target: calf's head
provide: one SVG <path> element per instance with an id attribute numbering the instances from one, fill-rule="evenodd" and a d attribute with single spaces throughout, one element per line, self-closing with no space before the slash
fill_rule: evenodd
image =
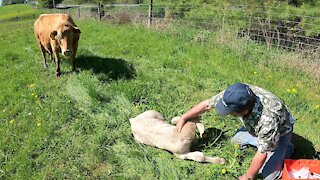
<path id="1" fill-rule="evenodd" d="M 66 56 L 69 56 L 73 54 L 73 43 L 76 43 L 74 42 L 73 42 L 75 38 L 73 37 L 78 36 L 79 36 L 81 32 L 79 28 L 72 26 L 74 25 L 68 24 L 63 24 L 59 26 L 58 29 L 51 32 L 50 36 L 52 40 L 56 40 L 61 50 L 61 53 Z"/>

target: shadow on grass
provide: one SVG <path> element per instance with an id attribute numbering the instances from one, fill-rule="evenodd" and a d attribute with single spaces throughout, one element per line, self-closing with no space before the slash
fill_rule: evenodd
<path id="1" fill-rule="evenodd" d="M 97 56 L 86 56 L 82 55 L 76 58 L 76 67 L 82 69 L 88 70 L 92 70 L 93 74 L 94 72 L 100 81 L 107 82 L 113 80 L 127 79 L 126 80 L 132 79 L 135 77 L 136 73 L 134 66 L 126 61 L 122 59 L 109 58 L 105 58 Z"/>
<path id="2" fill-rule="evenodd" d="M 294 159 L 310 159 L 314 158 L 315 154 L 315 149 L 312 143 L 308 140 L 301 136 L 297 134 L 293 133 L 292 139 L 292 143 L 293 143 L 295 147 L 295 151 L 291 158 Z"/>
<path id="3" fill-rule="evenodd" d="M 200 151 L 205 148 L 210 148 L 215 147 L 215 144 L 226 138 L 224 135 L 223 131 L 219 129 L 215 128 L 207 128 L 209 129 L 205 129 L 205 131 L 202 138 L 201 138 L 197 140 L 192 148 L 192 151 Z"/>
<path id="4" fill-rule="evenodd" d="M 292 159 L 313 159 L 315 156 L 316 152 L 312 142 L 297 134 L 293 133 L 292 139 L 292 143 L 293 143 L 295 147 L 295 151 L 291 158 Z M 208 128 L 210 129 L 206 129 L 204 133 L 202 138 L 201 138 L 196 142 L 192 148 L 192 151 L 196 151 L 194 150 L 200 151 L 205 148 L 210 148 L 215 147 L 215 144 L 222 140 L 226 139 L 222 130 L 214 128 Z"/>

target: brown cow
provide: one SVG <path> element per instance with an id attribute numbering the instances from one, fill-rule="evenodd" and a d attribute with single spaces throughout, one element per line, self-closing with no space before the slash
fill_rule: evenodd
<path id="1" fill-rule="evenodd" d="M 42 52 L 43 60 L 43 64 L 45 68 L 47 67 L 46 58 L 46 51 L 50 56 L 50 60 L 53 61 L 53 55 L 56 62 L 56 74 L 59 78 L 60 74 L 60 59 L 59 52 L 66 56 L 70 56 L 70 62 L 72 66 L 72 71 L 76 71 L 74 61 L 78 45 L 78 41 L 80 36 L 81 31 L 75 24 L 73 20 L 69 15 L 65 14 L 41 14 L 34 24 L 34 33 L 39 46 Z"/>

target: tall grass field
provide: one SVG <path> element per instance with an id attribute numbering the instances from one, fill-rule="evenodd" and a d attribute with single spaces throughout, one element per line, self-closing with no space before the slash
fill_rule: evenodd
<path id="1" fill-rule="evenodd" d="M 68 58 L 63 58 L 61 67 L 62 75 L 59 79 L 55 77 L 55 64 L 50 63 L 47 69 L 43 68 L 42 57 L 33 33 L 33 24 L 36 19 L 31 16 L 22 20 L 0 22 L 0 175 L 0 179 L 226 179 L 235 179 L 246 171 L 255 152 L 254 147 L 242 150 L 230 143 L 230 139 L 241 124 L 239 120 L 231 116 L 223 118 L 216 115 L 214 110 L 203 115 L 201 119 L 207 129 L 195 148 L 210 156 L 219 156 L 226 159 L 227 163 L 223 165 L 205 164 L 178 159 L 169 152 L 135 142 L 130 129 L 129 118 L 151 109 L 158 111 L 168 120 L 185 112 L 195 104 L 214 95 L 235 82 L 243 82 L 259 86 L 272 92 L 283 99 L 296 119 L 294 132 L 296 149 L 295 158 L 313 158 L 313 153 L 320 150 L 320 84 L 319 80 L 296 63 L 305 60 L 293 61 L 299 56 L 292 52 L 268 49 L 263 45 L 241 39 L 229 39 L 227 35 L 218 32 L 179 26 L 165 30 L 160 30 L 127 24 L 122 25 L 75 19 L 77 26 L 82 30 L 76 61 L 79 73 L 72 73 Z M 8 15 L 3 12 L 11 6 L 0 7 L 0 19 Z"/>

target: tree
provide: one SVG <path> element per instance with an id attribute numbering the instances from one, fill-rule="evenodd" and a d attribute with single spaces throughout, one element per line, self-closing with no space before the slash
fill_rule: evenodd
<path id="1" fill-rule="evenodd" d="M 18 4 L 26 3 L 25 2 L 25 0 L 2 0 L 2 5 Z"/>
<path id="2" fill-rule="evenodd" d="M 38 0 L 38 2 L 39 2 L 41 7 L 52 8 L 53 8 L 53 3 L 55 3 L 55 5 L 56 5 L 62 2 L 64 0 Z"/>

